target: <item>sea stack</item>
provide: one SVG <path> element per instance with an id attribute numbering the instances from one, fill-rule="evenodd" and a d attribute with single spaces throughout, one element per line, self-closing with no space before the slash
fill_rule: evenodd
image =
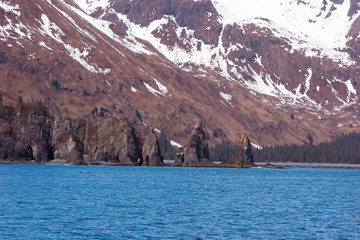
<path id="1" fill-rule="evenodd" d="M 248 136 L 246 134 L 242 134 L 239 140 L 239 147 L 238 152 L 233 155 L 233 156 L 227 159 L 222 162 L 221 166 L 230 167 L 235 167 L 246 168 L 255 166 L 254 162 L 253 157 L 250 140 Z"/>
<path id="2" fill-rule="evenodd" d="M 164 162 L 163 161 L 163 157 L 161 156 L 161 152 L 159 142 L 157 136 L 154 131 L 153 128 L 148 135 L 146 137 L 143 144 L 142 151 L 143 161 L 143 165 L 148 166 L 165 166 Z"/>
<path id="3" fill-rule="evenodd" d="M 180 148 L 177 154 L 177 158 L 173 166 L 194 167 L 205 167 L 214 165 L 209 159 L 209 145 L 208 147 L 209 136 L 202 122 L 198 122 L 195 126 L 188 144 L 182 148 Z"/>

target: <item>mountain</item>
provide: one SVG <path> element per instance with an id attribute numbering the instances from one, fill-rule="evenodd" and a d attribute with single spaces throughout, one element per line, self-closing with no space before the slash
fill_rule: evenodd
<path id="1" fill-rule="evenodd" d="M 128 118 L 140 129 L 154 128 L 158 132 L 163 132 L 175 143 L 185 144 L 195 122 L 203 121 L 209 130 L 212 144 L 229 141 L 236 142 L 242 133 L 246 133 L 255 146 L 290 143 L 303 143 L 311 135 L 315 143 L 327 140 L 344 132 L 359 131 L 360 38 L 359 0 L 258 0 L 254 1 L 234 0 L 184 0 L 180 1 L 168 0 L 31 0 L 0 1 L 0 63 L 0 87 L 4 101 L 14 104 L 20 95 L 27 102 L 43 101 L 54 114 L 66 108 L 71 116 L 94 119 L 104 117 Z"/>

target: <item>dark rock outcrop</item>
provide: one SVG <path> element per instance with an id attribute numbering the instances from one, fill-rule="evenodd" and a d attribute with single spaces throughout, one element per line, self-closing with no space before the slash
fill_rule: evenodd
<path id="1" fill-rule="evenodd" d="M 250 140 L 246 134 L 244 134 L 240 137 L 239 144 L 239 148 L 237 153 L 236 153 L 231 157 L 227 159 L 222 162 L 221 166 L 230 167 L 239 167 L 244 168 L 251 167 L 255 166 L 254 162 L 253 157 Z"/>
<path id="2" fill-rule="evenodd" d="M 11 107 L 0 104 L 0 160 L 7 162 L 23 162 L 33 160 L 39 163 L 47 161 L 52 158 L 51 133 L 51 128 L 53 120 L 44 105 L 40 103 L 33 105 L 26 105 L 20 102 L 16 108 Z"/>
<path id="3" fill-rule="evenodd" d="M 68 163 L 79 164 L 84 164 L 83 151 L 84 147 L 78 136 L 76 136 L 71 120 L 68 114 L 67 110 L 63 110 L 60 114 L 56 116 L 53 126 L 53 130 L 52 143 L 54 147 L 54 157 L 57 159 L 65 159 Z"/>
<path id="4" fill-rule="evenodd" d="M 209 145 L 208 147 L 209 136 L 205 129 L 204 125 L 200 122 L 195 125 L 195 126 L 193 131 L 189 142 L 184 148 L 180 148 L 177 154 L 177 158 L 173 166 L 199 167 L 213 166 L 214 165 L 209 159 Z"/>
<path id="5" fill-rule="evenodd" d="M 103 118 L 99 119 L 97 124 L 93 124 L 84 120 L 72 120 L 69 116 L 66 110 L 64 110 L 54 118 L 49 114 L 45 106 L 40 103 L 34 105 L 24 104 L 21 101 L 16 108 L 6 106 L 0 101 L 0 161 L 4 163 L 23 163 L 31 161 L 38 163 L 45 163 L 53 159 L 62 159 L 71 164 L 92 164 L 135 165 L 140 165 L 143 163 L 142 152 L 142 139 L 140 134 L 128 120 L 118 120 L 111 118 Z M 156 138 L 149 136 L 144 151 L 149 157 L 149 165 L 159 165 L 163 164 L 161 157 L 158 159 L 160 155 L 159 145 Z"/>
<path id="6" fill-rule="evenodd" d="M 143 165 L 150 166 L 165 166 L 164 162 L 163 161 L 163 157 L 161 156 L 161 152 L 159 142 L 157 136 L 153 130 L 151 130 L 149 134 L 146 137 L 143 144 L 142 151 L 143 161 Z"/>
<path id="7" fill-rule="evenodd" d="M 125 165 L 136 166 L 142 164 L 142 142 L 140 134 L 127 119 L 119 120 L 111 118 L 100 119 L 96 125 L 85 122 L 79 123 L 79 126 L 76 126 L 76 130 L 85 146 L 84 152 L 89 156 L 87 157 L 98 163 L 106 163 L 114 165 Z"/>

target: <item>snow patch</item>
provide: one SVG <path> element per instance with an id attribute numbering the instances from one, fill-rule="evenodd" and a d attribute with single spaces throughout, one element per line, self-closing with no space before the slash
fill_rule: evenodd
<path id="1" fill-rule="evenodd" d="M 232 96 L 229 94 L 222 92 L 220 92 L 220 96 L 224 98 L 225 100 L 229 102 L 230 101 L 232 100 Z"/>
<path id="2" fill-rule="evenodd" d="M 168 93 L 168 89 L 157 80 L 154 78 L 153 78 L 158 88 L 162 93 L 167 94 Z"/>
<path id="3" fill-rule="evenodd" d="M 21 14 L 20 11 L 19 5 L 17 4 L 14 6 L 13 6 L 8 3 L 1 1 L 0 4 L 0 8 L 4 9 L 6 13 L 7 12 L 10 12 L 14 14 L 18 17 L 20 17 Z"/>
<path id="4" fill-rule="evenodd" d="M 129 35 L 125 37 L 121 37 L 117 35 L 112 31 L 110 27 L 113 23 L 104 20 L 98 19 L 92 17 L 80 10 L 72 6 L 68 5 L 63 1 L 65 0 L 61 0 L 65 5 L 68 8 L 77 14 L 92 25 L 110 38 L 121 44 L 130 50 L 136 53 L 144 54 L 149 55 L 156 55 L 155 53 L 148 50 L 146 48 L 143 44 L 136 40 L 135 35 L 129 34 Z M 89 3 L 87 0 L 78 0 L 75 2 L 80 2 L 80 7 L 85 11 L 86 11 L 88 4 L 84 4 L 86 3 L 84 2 Z M 105 0 L 103 5 L 100 1 L 96 1 L 94 0 L 90 2 L 90 3 L 94 3 L 98 2 L 101 6 L 105 6 Z"/>
<path id="5" fill-rule="evenodd" d="M 164 94 L 160 92 L 155 89 L 148 84 L 149 83 L 143 82 L 144 85 L 148 90 L 150 92 L 156 96 L 161 95 L 162 95 Z"/>
<path id="6" fill-rule="evenodd" d="M 90 64 L 86 61 L 89 54 L 91 50 L 91 48 L 85 48 L 82 52 L 80 49 L 72 47 L 70 44 L 66 44 L 62 39 L 65 35 L 61 28 L 54 23 L 50 21 L 50 20 L 46 14 L 42 14 L 41 17 L 42 22 L 39 21 L 41 25 L 42 29 L 42 34 L 50 36 L 53 39 L 64 46 L 67 50 L 69 52 L 69 56 L 78 62 L 86 69 L 91 72 L 95 73 L 99 73 L 106 74 L 110 73 L 110 69 L 109 68 L 103 69 L 99 67 L 95 64 Z"/>
<path id="7" fill-rule="evenodd" d="M 0 26 L 0 40 L 3 41 L 8 41 L 8 39 L 12 39 L 17 40 L 16 43 L 20 46 L 24 47 L 18 40 L 25 38 L 32 40 L 32 31 L 19 20 L 19 18 L 21 15 L 19 6 L 17 3 L 15 6 L 9 5 L 10 4 L 4 2 L 0 2 L 0 8 L 4 9 L 5 12 L 10 12 L 14 14 L 15 16 L 15 21 L 9 19 L 7 15 L 3 16 L 7 22 L 7 24 L 2 24 L 2 26 Z"/>
<path id="8" fill-rule="evenodd" d="M 76 0 L 77 5 L 82 9 L 88 14 L 90 15 L 91 13 L 95 12 L 98 8 L 103 9 L 104 9 L 109 6 L 109 1 L 107 0 Z"/>
<path id="9" fill-rule="evenodd" d="M 183 146 L 178 143 L 172 140 L 170 140 L 170 144 L 173 146 L 178 147 L 176 148 L 180 148 Z"/>
<path id="10" fill-rule="evenodd" d="M 137 92 L 137 88 L 136 90 L 132 85 L 131 90 L 132 92 L 136 93 Z"/>
<path id="11" fill-rule="evenodd" d="M 222 17 L 222 21 L 226 23 L 240 23 L 247 20 L 257 18 L 264 18 L 274 22 L 284 28 L 299 36 L 307 36 L 310 41 L 323 48 L 345 48 L 347 40 L 346 36 L 352 24 L 356 19 L 359 13 L 352 18 L 347 15 L 350 7 L 350 0 L 346 0 L 341 4 L 336 4 L 329 2 L 325 6 L 323 0 L 254 0 L 250 1 L 246 0 L 212 0 L 213 4 Z"/>
<path id="12" fill-rule="evenodd" d="M 41 42 L 43 41 L 39 42 L 39 45 L 51 51 L 53 50 L 44 43 L 46 42 Z"/>
<path id="13" fill-rule="evenodd" d="M 258 149 L 261 149 L 259 150 L 264 149 L 262 147 L 258 145 L 253 143 L 252 141 L 251 144 L 251 145 Z"/>

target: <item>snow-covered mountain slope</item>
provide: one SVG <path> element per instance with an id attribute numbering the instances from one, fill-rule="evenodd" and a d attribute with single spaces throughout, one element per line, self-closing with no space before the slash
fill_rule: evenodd
<path id="1" fill-rule="evenodd" d="M 241 23 L 245 21 L 250 21 L 254 18 L 265 18 L 271 21 L 275 24 L 301 37 L 323 49 L 334 48 L 345 48 L 348 40 L 347 36 L 352 24 L 360 14 L 358 13 L 350 13 L 351 4 L 351 0 L 339 1 L 307 0 L 303 1 L 293 0 L 255 0 L 251 1 L 243 0 L 220 0 L 214 1 L 214 5 L 222 17 L 222 21 L 229 23 Z"/>
<path id="2" fill-rule="evenodd" d="M 262 0 L 248 1 L 219 0 L 215 1 L 184 1 L 180 4 L 169 1 L 166 5 L 156 1 L 140 1 L 113 0 L 101 5 L 99 1 L 78 0 L 79 5 L 89 14 L 126 25 L 127 33 L 148 41 L 165 56 L 174 63 L 186 70 L 188 66 L 217 71 L 226 79 L 241 83 L 255 93 L 276 97 L 294 107 L 308 105 L 324 110 L 339 111 L 351 105 L 357 105 L 359 93 L 356 89 L 359 67 L 359 57 L 354 50 L 345 44 L 355 36 L 348 36 L 349 31 L 360 15 L 357 2 L 352 0 L 336 1 L 297 1 L 293 0 L 271 1 Z"/>
<path id="3" fill-rule="evenodd" d="M 331 16 L 342 14 L 350 2 L 349 17 L 342 15 L 342 24 L 351 30 L 347 34 L 327 45 L 299 27 L 290 28 L 284 22 L 285 17 L 295 26 L 308 16 L 313 16 L 315 10 L 298 10 L 306 7 L 313 8 L 318 6 L 312 0 L 310 5 L 305 5 L 306 1 L 294 3 L 283 1 L 283 8 L 293 11 L 277 21 L 275 12 L 270 15 L 259 15 L 263 10 L 257 9 L 256 15 L 249 15 L 239 0 L 229 9 L 230 1 L 190 0 L 178 1 L 144 0 L 35 0 L 30 3 L 24 0 L 0 1 L 0 42 L 0 74 L 1 90 L 6 101 L 15 102 L 18 95 L 29 101 L 41 99 L 49 104 L 53 112 L 67 107 L 73 116 L 127 117 L 144 129 L 152 127 L 167 134 L 175 142 L 183 143 L 196 121 L 203 120 L 212 134 L 212 142 L 235 141 L 241 133 L 247 132 L 253 142 L 261 146 L 293 142 L 299 143 L 306 141 L 308 133 L 312 134 L 315 142 L 326 140 L 341 132 L 359 130 L 358 91 L 359 66 L 358 35 L 359 17 L 353 1 L 333 4 L 329 0 L 324 11 L 330 10 L 330 17 L 322 15 L 308 24 L 332 24 Z M 270 2 L 258 2 L 259 8 L 269 7 Z M 339 45 L 343 38 L 350 40 L 345 46 Z M 256 6 L 251 1 L 246 7 Z"/>

